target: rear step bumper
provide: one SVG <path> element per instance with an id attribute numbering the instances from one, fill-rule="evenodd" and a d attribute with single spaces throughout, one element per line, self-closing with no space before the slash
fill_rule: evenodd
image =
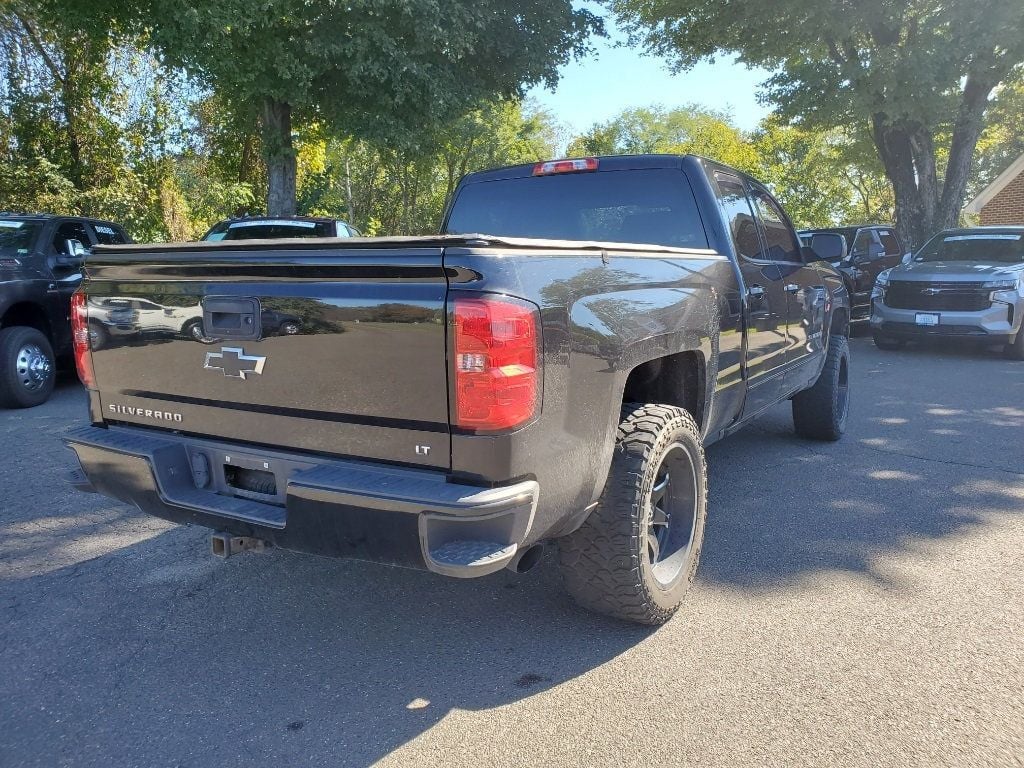
<path id="1" fill-rule="evenodd" d="M 123 427 L 100 428 L 88 426 L 68 431 L 63 440 L 76 454 L 85 477 L 76 476 L 75 488 L 93 490 L 133 505 L 143 511 L 175 522 L 196 524 L 235 535 L 263 539 L 285 549 L 337 557 L 350 557 L 401 566 L 423 568 L 448 576 L 467 578 L 491 574 L 512 562 L 530 534 L 540 487 L 532 480 L 492 489 L 449 483 L 443 473 L 354 461 L 328 460 Z M 230 484 L 241 472 L 259 473 L 261 492 Z"/>

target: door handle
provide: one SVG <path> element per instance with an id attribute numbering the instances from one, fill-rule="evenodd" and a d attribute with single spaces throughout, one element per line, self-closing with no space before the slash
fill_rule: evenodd
<path id="1" fill-rule="evenodd" d="M 795 284 L 788 284 L 784 288 L 785 292 L 793 294 L 798 292 L 800 290 L 800 286 Z"/>
<path id="2" fill-rule="evenodd" d="M 765 287 L 755 284 L 750 286 L 748 290 L 748 294 L 751 299 L 763 299 L 766 294 Z"/>

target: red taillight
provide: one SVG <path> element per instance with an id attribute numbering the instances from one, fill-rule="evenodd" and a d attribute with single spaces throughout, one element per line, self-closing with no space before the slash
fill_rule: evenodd
<path id="1" fill-rule="evenodd" d="M 594 171 L 598 170 L 599 162 L 596 158 L 585 158 L 581 159 L 576 159 L 552 161 L 537 163 L 533 169 L 533 175 L 538 176 L 568 173 Z"/>
<path id="2" fill-rule="evenodd" d="M 72 295 L 71 302 L 71 321 L 75 361 L 79 377 L 83 384 L 89 389 L 95 389 L 95 380 L 90 343 L 86 297 L 84 293 L 77 292 Z"/>
<path id="3" fill-rule="evenodd" d="M 476 430 L 502 430 L 521 425 L 533 416 L 537 408 L 539 385 L 537 365 L 538 351 L 538 330 L 536 310 L 525 303 L 499 298 L 474 299 L 455 299 L 454 312 L 455 425 Z"/>

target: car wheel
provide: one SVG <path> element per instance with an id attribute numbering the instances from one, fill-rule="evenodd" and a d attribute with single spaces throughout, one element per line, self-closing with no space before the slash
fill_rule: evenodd
<path id="1" fill-rule="evenodd" d="M 883 336 L 876 333 L 873 336 L 873 342 L 878 349 L 885 351 L 897 351 L 902 349 L 906 346 L 906 342 L 901 340 Z"/>
<path id="2" fill-rule="evenodd" d="M 833 336 L 829 338 L 829 344 L 823 369 L 813 386 L 795 395 L 792 399 L 792 410 L 795 429 L 800 436 L 817 440 L 838 441 L 844 433 L 849 411 L 849 347 L 847 337 Z"/>
<path id="3" fill-rule="evenodd" d="M 102 324 L 94 322 L 89 322 L 89 336 L 90 348 L 94 351 L 100 350 L 108 346 L 110 341 L 110 334 Z"/>
<path id="4" fill-rule="evenodd" d="M 205 337 L 202 321 L 194 320 L 186 324 L 182 330 L 182 335 L 189 339 L 199 341 L 203 341 Z"/>
<path id="5" fill-rule="evenodd" d="M 1014 342 L 1005 346 L 1005 353 L 1008 358 L 1015 360 L 1024 360 L 1024 327 L 1023 325 Z"/>
<path id="6" fill-rule="evenodd" d="M 656 625 L 664 623 L 677 611 L 695 575 L 702 547 L 707 507 L 706 461 L 699 429 L 689 413 L 673 406 L 632 404 L 625 406 L 608 479 L 599 503 L 577 531 L 559 540 L 560 566 L 567 590 L 583 608 L 639 624 Z"/>
<path id="7" fill-rule="evenodd" d="M 299 325 L 294 322 L 286 322 L 282 324 L 280 331 L 281 335 L 295 335 L 299 333 L 300 329 Z"/>
<path id="8" fill-rule="evenodd" d="M 50 397 L 55 385 L 56 363 L 50 342 L 44 334 L 32 327 L 9 327 L 0 332 L 0 406 L 11 408 L 26 408 L 40 405 Z"/>

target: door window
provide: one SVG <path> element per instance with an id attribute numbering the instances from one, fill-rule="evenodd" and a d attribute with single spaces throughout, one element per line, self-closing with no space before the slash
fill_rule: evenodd
<path id="1" fill-rule="evenodd" d="M 752 208 L 744 187 L 739 178 L 717 173 L 716 178 L 719 189 L 719 200 L 724 210 L 738 255 L 750 259 L 762 259 L 762 249 Z"/>
<path id="2" fill-rule="evenodd" d="M 92 243 L 87 227 L 83 222 L 67 221 L 58 226 L 52 242 L 52 248 L 55 253 L 71 256 L 67 249 L 67 241 L 72 240 L 78 240 L 81 244 L 87 248 L 91 247 Z"/>
<path id="3" fill-rule="evenodd" d="M 854 241 L 852 256 L 858 258 L 867 258 L 870 253 L 870 247 L 874 241 L 872 230 L 862 229 L 858 233 Z"/>
<path id="4" fill-rule="evenodd" d="M 899 240 L 895 233 L 890 230 L 883 230 L 879 232 L 880 240 L 885 249 L 885 256 L 902 256 L 902 248 Z"/>
<path id="5" fill-rule="evenodd" d="M 767 248 L 766 256 L 768 260 L 784 262 L 802 263 L 799 241 L 781 208 L 776 202 L 765 190 L 754 187 L 752 193 L 764 231 Z"/>

